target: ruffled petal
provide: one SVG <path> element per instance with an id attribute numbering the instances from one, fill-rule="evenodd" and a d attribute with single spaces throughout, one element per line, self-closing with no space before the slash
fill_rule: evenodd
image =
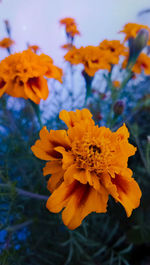
<path id="1" fill-rule="evenodd" d="M 60 147 L 56 147 L 55 150 L 60 153 L 61 153 L 63 157 L 62 160 L 62 167 L 64 170 L 71 166 L 74 162 L 74 158 L 72 154 L 70 153 L 72 152 L 67 152 L 64 147 L 58 146 Z"/>
<path id="2" fill-rule="evenodd" d="M 70 149 L 70 141 L 68 136 L 65 130 L 60 130 L 54 131 L 56 130 L 51 130 L 49 134 L 50 141 L 53 145 L 54 147 L 61 146 L 62 146 L 68 150 Z"/>
<path id="3" fill-rule="evenodd" d="M 45 126 L 41 129 L 40 134 L 40 140 L 37 140 L 33 146 L 31 148 L 32 152 L 39 158 L 43 160 L 54 160 L 59 159 L 63 156 L 62 155 L 54 150 L 54 146 L 52 145 L 50 137 L 50 133 L 48 131 Z"/>
<path id="4" fill-rule="evenodd" d="M 140 203 L 140 199 L 142 194 L 138 184 L 131 176 L 132 176 L 132 170 L 127 168 L 128 169 L 121 169 L 123 170 L 119 173 L 121 174 L 115 174 L 115 178 L 110 178 L 112 177 L 108 174 L 102 174 L 101 179 L 102 182 L 105 188 L 108 192 L 116 201 L 121 203 L 125 209 L 126 212 L 128 217 L 130 216 L 133 210 L 134 209 L 138 207 Z"/>
<path id="5" fill-rule="evenodd" d="M 62 218 L 64 223 L 68 228 L 72 230 L 78 227 L 86 216 L 92 212 L 103 213 L 101 212 L 106 212 L 107 203 L 108 199 L 108 194 L 101 194 L 88 185 L 84 185 L 78 182 L 79 181 L 74 181 L 71 185 L 67 185 L 63 182 L 52 194 L 48 200 L 47 203 L 47 207 L 51 212 L 55 212 L 56 213 L 60 211 L 65 207 L 67 207 L 63 210 L 62 214 Z"/>
<path id="6" fill-rule="evenodd" d="M 85 170 L 78 169 L 76 165 L 74 164 L 70 166 L 66 171 L 64 175 L 64 181 L 68 184 L 73 183 L 71 182 L 75 180 L 74 179 L 78 180 L 80 183 L 85 184 L 87 183 L 87 180 Z"/>
<path id="7" fill-rule="evenodd" d="M 126 211 L 128 218 L 132 213 L 133 209 L 137 208 L 138 207 L 140 203 L 140 199 L 142 195 L 141 191 L 137 182 L 132 178 L 128 178 L 125 176 L 120 175 L 116 175 L 115 179 L 112 180 L 113 184 L 115 184 L 116 188 L 117 188 L 117 192 L 119 196 L 117 200 L 118 201 L 122 204 Z"/>
<path id="8" fill-rule="evenodd" d="M 47 202 L 46 206 L 49 210 L 50 211 L 56 213 L 60 212 L 67 204 L 68 201 L 76 189 L 77 185 L 78 187 L 78 183 L 79 182 L 75 181 L 69 185 L 66 185 L 64 181 L 52 194 L 49 198 Z"/>
<path id="9" fill-rule="evenodd" d="M 76 110 L 76 112 L 72 111 L 69 112 L 65 110 L 62 110 L 59 115 L 59 118 L 65 122 L 69 129 L 69 127 L 74 127 L 77 123 L 81 123 L 84 120 L 89 119 L 87 120 L 91 119 L 92 115 L 88 109 L 85 109 L 81 110 Z"/>
<path id="10" fill-rule="evenodd" d="M 48 189 L 51 193 L 61 185 L 64 179 L 63 176 L 64 176 L 64 172 L 65 171 L 61 170 L 59 172 L 52 174 L 48 181 L 47 186 Z"/>
<path id="11" fill-rule="evenodd" d="M 117 191 L 117 190 L 116 186 L 112 183 L 112 179 L 110 175 L 107 173 L 102 173 L 100 177 L 101 182 L 103 186 L 106 190 L 108 193 L 109 194 L 115 198 L 116 199 L 118 199 L 119 195 Z"/>
<path id="12" fill-rule="evenodd" d="M 49 132 L 48 131 L 45 126 L 44 126 L 40 132 L 40 140 L 38 140 L 36 141 L 34 146 L 31 147 L 31 149 L 36 156 L 41 159 L 46 160 L 54 160 L 62 158 L 62 157 L 61 153 L 55 150 L 55 147 L 58 146 L 65 146 L 66 149 L 70 148 L 69 143 L 70 143 L 67 135 L 65 130 L 60 130 L 56 131 L 52 130 Z"/>
<path id="13" fill-rule="evenodd" d="M 64 223 L 69 229 L 73 230 L 77 228 L 81 223 L 84 218 L 89 214 L 93 212 L 102 213 L 106 212 L 107 208 L 108 194 L 101 194 L 99 193 L 94 189 L 88 185 L 84 185 L 80 184 L 74 192 L 71 197 L 67 204 L 66 208 L 63 210 L 62 215 L 62 219 Z"/>
<path id="14" fill-rule="evenodd" d="M 62 170 L 62 164 L 61 160 L 53 160 L 55 161 L 50 161 L 46 163 L 45 167 L 43 169 L 43 175 L 45 176 L 49 174 L 52 174 L 57 173 Z"/>
<path id="15" fill-rule="evenodd" d="M 21 78 L 16 76 L 13 80 L 8 81 L 8 83 L 6 85 L 6 93 L 11 96 L 19 98 L 17 97 L 20 97 L 26 99 L 28 98 L 24 90 L 24 84 L 22 80 L 19 79 Z"/>

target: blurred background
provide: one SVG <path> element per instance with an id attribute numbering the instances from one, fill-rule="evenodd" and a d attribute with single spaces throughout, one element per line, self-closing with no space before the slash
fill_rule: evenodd
<path id="1" fill-rule="evenodd" d="M 117 34 L 127 22 L 135 22 L 143 24 L 150 24 L 150 12 L 138 14 L 143 10 L 146 10 L 150 8 L 150 0 L 105 0 L 81 0 L 54 0 L 2 0 L 0 6 L 0 22 L 7 18 L 10 22 L 12 30 L 12 37 L 17 44 L 13 47 L 13 51 L 20 51 L 26 49 L 26 45 L 27 43 L 39 45 L 44 53 L 49 54 L 54 60 L 57 65 L 62 66 L 63 58 L 64 51 L 59 47 L 66 42 L 66 38 L 64 28 L 59 25 L 59 19 L 66 17 L 72 17 L 76 19 L 81 36 L 77 37 L 75 43 L 77 47 L 87 45 L 98 45 L 100 41 L 106 38 L 109 39 L 123 39 L 122 34 Z M 0 38 L 3 38 L 6 34 L 4 26 L 1 22 L 0 24 Z M 7 56 L 7 51 L 0 51 L 0 58 Z"/>

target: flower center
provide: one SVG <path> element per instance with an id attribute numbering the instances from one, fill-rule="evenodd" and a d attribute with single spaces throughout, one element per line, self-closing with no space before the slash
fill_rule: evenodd
<path id="1" fill-rule="evenodd" d="M 101 153 L 101 149 L 95 145 L 90 145 L 89 148 L 90 151 L 92 149 L 94 153 L 99 152 L 97 153 Z"/>
<path id="2" fill-rule="evenodd" d="M 114 152 L 111 147 L 111 142 L 110 145 L 97 140 L 96 138 L 88 139 L 88 137 L 83 137 L 85 138 L 74 142 L 72 145 L 72 152 L 74 156 L 74 159 L 78 168 L 83 169 L 87 169 L 92 172 L 93 171 L 98 174 L 99 174 L 107 170 L 111 163 Z"/>

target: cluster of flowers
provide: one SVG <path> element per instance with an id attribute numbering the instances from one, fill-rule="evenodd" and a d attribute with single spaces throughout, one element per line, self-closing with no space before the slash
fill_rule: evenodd
<path id="1" fill-rule="evenodd" d="M 51 175 L 48 181 L 48 188 L 52 194 L 47 202 L 47 208 L 52 212 L 56 213 L 64 209 L 62 213 L 62 218 L 65 225 L 70 229 L 74 229 L 80 225 L 82 221 L 89 213 L 94 212 L 101 213 L 107 211 L 107 203 L 109 195 L 122 204 L 126 211 L 128 218 L 131 214 L 133 209 L 139 206 L 141 196 L 141 192 L 137 183 L 132 177 L 132 171 L 127 167 L 129 157 L 135 154 L 136 148 L 128 142 L 129 134 L 128 129 L 124 125 L 115 132 L 111 132 L 108 128 L 96 126 L 89 110 L 84 109 L 69 112 L 64 110 L 60 112 L 60 119 L 64 121 L 68 127 L 68 130 L 52 130 L 49 132 L 44 126 L 40 132 L 40 138 L 32 147 L 32 151 L 38 158 L 48 161 L 43 170 L 44 175 Z M 48 87 L 46 77 L 55 79 L 62 83 L 62 70 L 54 65 L 52 59 L 45 54 L 37 55 L 36 52 L 40 47 L 31 45 L 28 50 L 18 53 L 9 56 L 0 62 L 0 97 L 5 93 L 14 97 L 21 97 L 28 99 L 39 105 L 41 99 L 47 99 L 48 95 Z M 111 71 L 112 66 L 118 64 L 121 56 L 126 57 L 122 65 L 125 68 L 129 63 L 129 59 L 133 56 L 130 49 L 125 46 L 125 41 L 130 40 L 136 44 L 136 40 L 142 29 L 147 37 L 148 44 L 150 42 L 149 33 L 149 27 L 132 23 L 127 24 L 121 32 L 126 33 L 123 44 L 118 40 L 104 40 L 97 47 L 91 46 L 77 48 L 73 46 L 73 40 L 74 36 L 79 34 L 75 20 L 71 18 L 60 19 L 61 24 L 65 25 L 67 36 L 69 36 L 69 41 L 66 47 L 69 50 L 65 56 L 65 60 L 75 65 L 80 63 L 84 65 L 84 71 L 89 77 L 93 77 L 98 70 L 103 69 Z M 140 53 L 138 56 L 134 54 L 137 60 L 130 66 L 130 70 L 138 74 L 143 70 L 146 74 L 150 74 L 150 57 L 145 53 Z M 3 40 L 0 43 L 1 47 L 9 48 L 13 43 L 11 39 L 9 41 Z M 146 46 L 142 42 L 140 52 Z M 118 80 L 113 86 L 119 86 Z"/>
<path id="2" fill-rule="evenodd" d="M 126 68 L 129 58 L 129 48 L 125 46 L 125 41 L 136 37 L 139 31 L 145 29 L 147 33 L 150 29 L 146 26 L 136 24 L 132 23 L 127 23 L 124 28 L 121 32 L 125 34 L 124 42 L 122 43 L 118 40 L 111 40 L 113 41 L 106 40 L 102 41 L 99 45 L 100 46 L 90 46 L 78 48 L 74 47 L 76 46 L 71 46 L 69 51 L 68 52 L 65 56 L 65 60 L 69 62 L 73 65 L 82 64 L 84 65 L 84 71 L 90 76 L 94 76 L 97 71 L 100 70 L 108 70 L 110 73 L 112 65 L 117 65 L 121 56 L 124 56 L 124 61 L 122 65 L 123 68 Z M 135 64 L 132 67 L 132 71 L 137 74 L 140 74 L 143 69 L 145 73 L 146 74 L 150 74 L 150 58 L 146 53 L 142 52 L 137 59 Z M 150 43 L 150 39 L 149 37 L 147 45 L 148 44 Z"/>

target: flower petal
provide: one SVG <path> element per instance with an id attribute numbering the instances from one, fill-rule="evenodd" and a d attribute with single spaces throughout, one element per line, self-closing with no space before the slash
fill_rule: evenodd
<path id="1" fill-rule="evenodd" d="M 70 141 L 68 136 L 65 130 L 60 130 L 54 131 L 56 130 L 51 130 L 49 134 L 49 136 L 51 143 L 55 146 L 53 147 L 61 146 L 65 147 L 67 150 L 70 149 Z"/>
<path id="2" fill-rule="evenodd" d="M 137 208 L 138 207 L 140 203 L 140 199 L 142 194 L 138 184 L 137 183 L 133 178 L 128 178 L 125 176 L 120 175 L 116 175 L 115 179 L 112 180 L 113 184 L 115 184 L 117 189 L 117 194 L 118 192 L 119 196 L 117 200 L 118 201 L 122 204 L 126 211 L 128 218 L 132 213 L 133 209 Z"/>
<path id="3" fill-rule="evenodd" d="M 48 189 L 51 193 L 61 185 L 64 179 L 63 177 L 64 173 L 63 169 L 62 171 L 61 169 L 59 172 L 52 174 L 48 181 L 47 186 Z"/>
<path id="4" fill-rule="evenodd" d="M 72 195 L 78 184 L 77 181 L 75 181 L 69 185 L 66 185 L 64 181 L 52 194 L 49 198 L 47 202 L 46 206 L 49 210 L 50 211 L 56 213 L 60 212 L 67 204 L 67 202 Z"/>
<path id="5" fill-rule="evenodd" d="M 41 159 L 46 160 L 54 160 L 62 158 L 62 156 L 60 152 L 55 150 L 55 147 L 64 145 L 66 149 L 70 148 L 69 144 L 70 142 L 65 130 L 60 130 L 56 131 L 52 130 L 50 132 L 46 129 L 45 125 L 40 132 L 40 140 L 38 140 L 36 141 L 34 146 L 31 147 L 31 149 L 36 156 Z"/>
<path id="6" fill-rule="evenodd" d="M 99 193 L 94 189 L 88 185 L 84 185 L 80 184 L 74 192 L 71 197 L 67 204 L 67 207 L 63 210 L 62 215 L 62 219 L 64 223 L 68 228 L 72 230 L 77 228 L 85 217 L 92 212 L 102 213 L 106 212 L 108 198 L 108 194 L 101 194 Z"/>
<path id="7" fill-rule="evenodd" d="M 92 115 L 88 109 L 84 109 L 82 110 L 76 110 L 76 112 L 72 111 L 69 112 L 65 110 L 62 110 L 59 115 L 59 118 L 65 122 L 69 129 L 69 127 L 74 127 L 75 125 L 76 124 L 82 122 L 84 120 L 89 119 L 87 120 L 91 119 Z"/>
<path id="8" fill-rule="evenodd" d="M 74 181 L 71 185 L 67 185 L 63 182 L 52 194 L 48 200 L 47 203 L 47 208 L 51 211 L 56 213 L 57 212 L 61 211 L 62 208 L 66 207 L 62 213 L 62 217 L 64 224 L 69 227 L 68 228 L 73 230 L 74 229 L 78 227 L 86 216 L 92 212 L 97 212 L 99 213 L 106 212 L 107 203 L 108 199 L 108 194 L 99 194 L 98 192 L 88 185 L 84 185 L 78 182 L 79 181 Z"/>
<path id="9" fill-rule="evenodd" d="M 36 90 L 33 90 L 31 86 L 27 83 L 25 84 L 24 85 L 24 91 L 27 97 L 28 98 L 32 100 L 35 104 L 39 104 L 40 103 L 40 99 L 37 95 L 35 91 Z"/>
<path id="10" fill-rule="evenodd" d="M 62 170 L 62 165 L 61 160 L 53 160 L 55 161 L 50 161 L 46 163 L 45 167 L 43 169 L 43 175 L 45 176 L 49 174 L 57 173 Z"/>
<path id="11" fill-rule="evenodd" d="M 55 148 L 56 151 L 62 154 L 63 158 L 62 159 L 62 167 L 64 170 L 68 169 L 68 167 L 72 165 L 74 162 L 74 158 L 72 154 L 70 153 L 72 152 L 67 152 L 64 147 L 59 146 Z"/>
<path id="12" fill-rule="evenodd" d="M 78 169 L 76 165 L 74 164 L 70 166 L 66 171 L 64 175 L 64 180 L 66 183 L 67 184 L 73 183 L 71 182 L 75 179 L 79 181 L 80 183 L 85 184 L 87 183 L 87 180 L 85 170 Z"/>
<path id="13" fill-rule="evenodd" d="M 60 154 L 54 150 L 54 148 L 50 140 L 50 134 L 46 128 L 45 125 L 40 132 L 40 140 L 37 140 L 33 146 L 31 148 L 32 152 L 39 158 L 43 160 L 54 160 L 59 159 L 61 158 L 61 154 Z"/>

